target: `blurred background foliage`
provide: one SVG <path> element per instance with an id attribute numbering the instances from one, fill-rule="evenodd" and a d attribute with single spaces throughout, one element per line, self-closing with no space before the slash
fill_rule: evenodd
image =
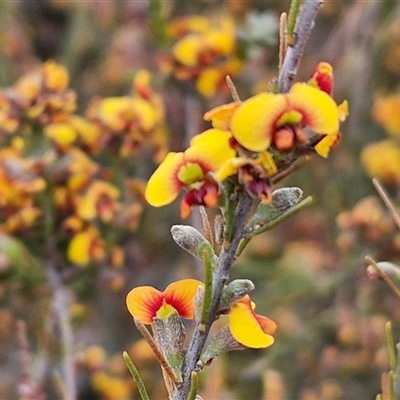
<path id="1" fill-rule="evenodd" d="M 60 283 L 65 293 L 74 336 L 72 354 L 77 367 L 79 399 L 136 399 L 137 393 L 120 355 L 125 348 L 139 367 L 153 399 L 166 398 L 160 372 L 146 345 L 140 338 L 125 307 L 125 294 L 134 286 L 148 284 L 161 288 L 179 277 L 201 277 L 201 268 L 174 244 L 169 233 L 170 226 L 180 222 L 177 204 L 156 210 L 143 203 L 142 187 L 166 149 L 183 150 L 193 135 L 208 127 L 201 115 L 210 108 L 231 100 L 228 91 L 220 86 L 220 75 L 230 73 L 242 99 L 266 88 L 278 72 L 278 21 L 280 13 L 289 9 L 290 1 L 259 1 L 101 0 L 81 1 L 33 0 L 0 2 L 0 85 L 3 89 L 0 102 L 1 158 L 0 180 L 10 172 L 7 148 L 19 152 L 18 163 L 11 180 L 31 195 L 40 189 L 25 189 L 36 178 L 46 180 L 48 189 L 33 200 L 41 216 L 57 215 L 50 228 L 34 217 L 28 228 L 11 230 L 5 199 L 0 201 L 0 398 L 58 398 L 56 371 L 62 371 L 63 350 L 53 305 Z M 400 176 L 400 11 L 399 2 L 326 0 L 320 11 L 297 78 L 305 81 L 321 59 L 332 63 L 335 74 L 334 97 L 338 103 L 348 98 L 351 113 L 343 128 L 341 145 L 333 150 L 328 160 L 313 158 L 309 165 L 282 183 L 286 186 L 298 186 L 315 199 L 313 205 L 272 231 L 255 238 L 232 270 L 232 277 L 253 279 L 257 288 L 252 296 L 260 313 L 269 316 L 279 324 L 275 343 L 269 350 L 236 352 L 216 361 L 203 373 L 201 393 L 205 399 L 322 400 L 374 399 L 380 391 L 381 374 L 389 369 L 384 323 L 391 320 L 398 337 L 400 323 L 399 300 L 382 282 L 367 280 L 364 257 L 369 254 L 378 260 L 400 261 L 400 233 L 372 185 L 371 176 L 379 179 L 397 205 Z M 81 215 L 64 225 L 60 215 L 49 212 L 56 191 L 65 184 L 52 178 L 56 165 L 67 180 L 69 161 L 60 166 L 60 161 L 78 150 L 83 151 L 102 172 L 87 176 L 81 194 L 97 179 L 116 187 L 121 197 L 117 206 L 111 191 L 105 190 L 113 218 L 127 205 L 134 218 L 133 227 L 124 221 L 97 215 L 95 220 Z M 208 65 L 206 59 L 183 62 L 175 43 L 188 27 L 170 24 L 178 17 L 201 16 L 198 29 L 211 30 L 204 21 L 231 20 L 215 24 L 234 36 L 234 45 L 222 44 Z M 101 109 L 101 98 L 140 98 L 159 111 L 159 119 L 150 126 L 163 130 L 160 136 L 147 126 L 122 154 L 123 135 L 132 128 L 109 126 L 116 122 L 109 108 Z M 23 76 L 30 76 L 50 59 L 65 67 L 70 81 L 62 88 L 46 86 L 46 73 L 34 100 L 16 82 Z M 101 255 L 86 262 L 67 255 L 77 223 L 93 224 L 101 235 Z M 61 143 L 45 130 L 50 123 L 60 122 L 60 112 L 64 122 L 78 114 L 98 132 L 98 142 L 87 143 L 82 138 Z M 63 97 L 69 89 L 77 95 L 72 110 L 54 106 L 54 98 L 42 100 L 50 92 Z M 39 120 L 26 110 L 41 101 L 50 101 L 53 120 Z M 15 111 L 16 93 L 27 97 L 20 115 L 10 114 L 8 106 Z M 143 69 L 150 71 L 152 79 L 131 83 Z M 10 116 L 24 121 L 18 128 L 10 128 Z M 136 116 L 143 125 L 147 114 L 140 108 Z M 75 209 L 61 217 L 76 217 Z M 212 79 L 217 87 L 202 86 Z M 62 282 L 53 280 L 55 270 Z M 197 226 L 196 214 L 190 222 Z M 54 158 L 43 157 L 50 151 Z M 19 136 L 25 144 L 13 140 Z M 215 68 L 211 73 L 204 65 Z"/>

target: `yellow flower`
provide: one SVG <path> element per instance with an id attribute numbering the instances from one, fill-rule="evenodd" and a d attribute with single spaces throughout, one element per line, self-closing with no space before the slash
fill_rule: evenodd
<path id="1" fill-rule="evenodd" d="M 393 140 L 386 140 L 378 142 L 372 143 L 363 148 L 361 155 L 361 161 L 369 176 L 374 177 L 388 183 L 393 183 L 398 184 L 400 180 L 400 148 L 397 142 Z"/>
<path id="2" fill-rule="evenodd" d="M 332 98 L 324 92 L 309 85 L 296 82 L 287 94 L 276 94 L 264 92 L 243 102 L 233 115 L 230 125 L 233 136 L 243 147 L 256 152 L 266 150 L 272 143 L 279 150 L 289 150 L 296 139 L 302 141 L 301 128 L 307 127 L 323 137 L 337 135 L 339 127 L 339 115 L 336 104 Z M 324 157 L 328 154 L 320 154 Z"/>
<path id="3" fill-rule="evenodd" d="M 67 252 L 67 256 L 70 261 L 80 266 L 85 266 L 92 261 L 98 261 L 104 258 L 105 254 L 104 247 L 104 242 L 101 238 L 99 233 L 94 226 L 88 226 L 85 230 L 81 231 L 74 235 L 70 242 L 68 246 Z"/>
<path id="4" fill-rule="evenodd" d="M 400 94 L 394 94 L 386 96 L 381 95 L 376 98 L 373 105 L 372 114 L 375 120 L 390 134 L 396 136 L 400 136 Z"/>
<path id="5" fill-rule="evenodd" d="M 119 190 L 113 185 L 105 181 L 97 180 L 89 185 L 84 195 L 78 198 L 77 211 L 78 216 L 85 220 L 92 220 L 97 217 L 106 222 L 110 222 L 114 216 L 115 213 L 119 210 L 120 206 L 117 200 L 119 196 Z"/>
<path id="6" fill-rule="evenodd" d="M 112 375 L 102 371 L 99 371 L 94 373 L 91 379 L 94 390 L 100 393 L 103 399 L 108 400 L 114 400 L 127 399 L 131 398 L 132 390 L 131 379 L 127 380 L 117 376 Z"/>
<path id="7" fill-rule="evenodd" d="M 148 182 L 145 193 L 146 200 L 153 206 L 158 207 L 168 204 L 175 200 L 181 190 L 185 188 L 188 192 L 181 202 L 181 214 L 183 218 L 189 216 L 191 205 L 205 205 L 211 207 L 215 207 L 218 202 L 218 183 L 214 180 L 210 174 L 215 172 L 229 159 L 235 156 L 235 151 L 229 146 L 230 133 L 226 131 L 215 129 L 210 129 L 196 136 L 192 139 L 190 147 L 184 152 L 177 153 L 173 152 L 169 153 L 151 177 Z"/>

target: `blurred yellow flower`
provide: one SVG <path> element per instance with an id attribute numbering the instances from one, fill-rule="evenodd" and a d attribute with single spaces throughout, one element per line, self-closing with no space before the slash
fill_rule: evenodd
<path id="1" fill-rule="evenodd" d="M 380 95 L 375 98 L 372 110 L 372 114 L 374 119 L 390 134 L 396 136 L 400 136 L 400 94 L 392 94 L 388 96 Z"/>
<path id="2" fill-rule="evenodd" d="M 374 177 L 387 183 L 399 184 L 400 178 L 400 147 L 396 140 L 385 140 L 378 142 L 372 143 L 363 148 L 361 155 L 361 161 L 365 169 L 369 176 Z"/>

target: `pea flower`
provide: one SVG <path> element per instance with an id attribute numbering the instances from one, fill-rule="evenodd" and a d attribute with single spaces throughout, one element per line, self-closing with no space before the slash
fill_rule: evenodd
<path id="1" fill-rule="evenodd" d="M 253 303 L 248 295 L 246 295 L 232 306 L 228 315 L 230 332 L 237 342 L 246 347 L 253 348 L 264 348 L 273 344 L 274 340 L 273 335 L 276 329 L 276 323 L 267 317 L 254 313 L 255 303 Z"/>
<path id="2" fill-rule="evenodd" d="M 231 121 L 231 131 L 236 140 L 247 149 L 258 152 L 265 150 L 272 145 L 279 151 L 287 151 L 292 149 L 296 141 L 304 142 L 308 139 L 303 130 L 305 126 L 322 137 L 336 135 L 339 128 L 339 116 L 336 103 L 328 94 L 307 84 L 295 83 L 287 94 L 276 94 L 264 92 L 244 101 L 234 114 Z"/>
<path id="3" fill-rule="evenodd" d="M 264 348 L 268 347 L 274 343 L 274 339 L 273 335 L 276 329 L 276 323 L 267 317 L 260 315 L 254 313 L 255 304 L 251 301 L 250 296 L 246 295 L 233 304 L 230 308 L 228 316 L 228 325 L 225 326 L 213 337 L 202 355 L 198 365 L 200 368 L 210 364 L 212 360 L 224 353 L 236 350 L 242 350 L 246 348 Z"/>
<path id="4" fill-rule="evenodd" d="M 144 286 L 133 288 L 128 294 L 126 300 L 127 307 L 131 315 L 144 324 L 153 324 L 153 319 L 156 317 L 163 319 L 167 318 L 169 314 L 175 310 L 181 317 L 188 319 L 193 319 L 194 313 L 193 300 L 199 286 L 204 284 L 196 279 L 185 279 L 171 283 L 162 293 L 152 286 Z"/>
<path id="5" fill-rule="evenodd" d="M 218 198 L 219 184 L 212 176 L 226 161 L 235 156 L 235 150 L 230 147 L 229 140 L 231 136 L 229 132 L 218 129 L 209 129 L 193 138 L 188 149 L 183 152 L 170 152 L 151 177 L 148 182 L 145 192 L 146 199 L 152 206 L 159 207 L 170 203 L 175 200 L 181 190 L 186 188 L 187 192 L 181 200 L 180 208 L 182 218 L 187 218 L 190 214 L 191 206 L 196 205 L 204 205 L 210 207 L 215 207 L 218 203 Z"/>

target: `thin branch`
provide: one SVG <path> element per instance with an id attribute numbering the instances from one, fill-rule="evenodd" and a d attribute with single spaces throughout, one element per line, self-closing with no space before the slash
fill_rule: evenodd
<path id="1" fill-rule="evenodd" d="M 375 177 L 371 180 L 375 187 L 386 206 L 392 215 L 393 218 L 398 228 L 400 229 L 400 217 L 394 207 L 392 202 L 387 194 L 379 182 Z"/>
<path id="2" fill-rule="evenodd" d="M 195 371 L 212 323 L 215 319 L 215 316 L 218 309 L 221 294 L 224 286 L 228 278 L 229 271 L 235 260 L 236 251 L 245 233 L 245 228 L 248 217 L 251 210 L 253 201 L 249 195 L 244 191 L 240 193 L 234 217 L 235 223 L 229 243 L 223 247 L 216 266 L 213 277 L 212 296 L 212 300 L 208 318 L 204 331 L 200 330 L 198 323 L 194 328 L 190 343 L 185 358 L 183 370 L 183 383 L 177 386 L 172 400 L 187 400 L 190 391 L 192 371 Z"/>
<path id="3" fill-rule="evenodd" d="M 286 54 L 278 80 L 279 91 L 282 93 L 288 92 L 297 72 L 304 49 L 310 35 L 319 8 L 322 4 L 324 0 L 304 0 L 299 12 L 294 31 L 294 41 L 293 46 L 288 46 Z"/>
<path id="4" fill-rule="evenodd" d="M 227 75 L 226 78 L 226 82 L 232 96 L 233 100 L 239 102 L 241 101 L 237 91 L 237 89 L 233 82 L 233 81 L 229 75 Z"/>
<path id="5" fill-rule="evenodd" d="M 388 276 L 370 256 L 366 256 L 365 258 L 366 262 L 374 268 L 378 273 L 382 279 L 396 295 L 396 296 L 400 298 L 400 291 L 399 289 Z"/>
<path id="6" fill-rule="evenodd" d="M 281 70 L 286 53 L 287 47 L 286 37 L 287 25 L 287 13 L 283 12 L 280 17 L 279 32 L 279 71 L 282 71 Z"/>

